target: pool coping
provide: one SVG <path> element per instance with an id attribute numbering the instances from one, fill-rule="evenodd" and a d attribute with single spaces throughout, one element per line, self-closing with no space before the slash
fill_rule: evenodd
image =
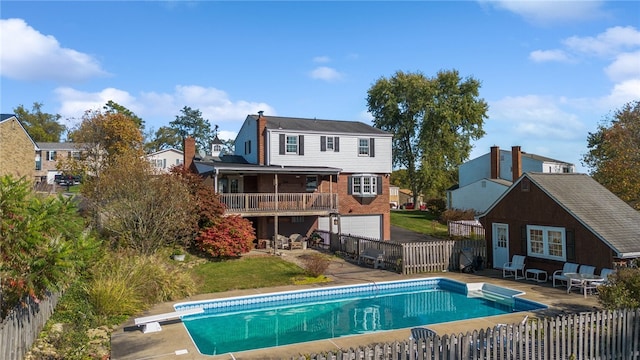
<path id="1" fill-rule="evenodd" d="M 195 301 L 287 291 L 358 284 L 374 281 L 378 282 L 436 277 L 444 277 L 465 283 L 482 283 L 493 284 L 524 292 L 522 298 L 545 304 L 550 307 L 542 311 L 522 312 L 479 319 L 466 320 L 428 325 L 439 334 L 465 333 L 475 329 L 492 327 L 499 323 L 519 323 L 525 315 L 540 316 L 601 309 L 595 296 L 585 299 L 577 294 L 566 294 L 566 288 L 554 288 L 548 283 L 537 283 L 525 280 L 502 279 L 501 271 L 490 269 L 470 274 L 449 272 L 421 274 L 413 276 L 406 276 L 379 269 L 365 268 L 345 261 L 333 260 L 326 274 L 333 280 L 329 283 L 294 286 L 284 286 L 260 289 L 239 290 L 220 293 L 198 295 L 181 301 Z M 314 353 L 382 342 L 403 341 L 409 338 L 409 329 L 393 330 L 362 335 L 346 336 L 340 338 L 240 352 L 232 354 L 213 355 L 203 355 L 198 352 L 185 327 L 179 320 L 162 324 L 162 332 L 143 334 L 133 323 L 133 317 L 113 332 L 111 340 L 112 350 L 111 360 L 174 359 L 214 360 L 221 359 L 276 359 L 289 358 L 301 354 Z M 172 311 L 175 302 L 156 305 L 142 316 Z"/>

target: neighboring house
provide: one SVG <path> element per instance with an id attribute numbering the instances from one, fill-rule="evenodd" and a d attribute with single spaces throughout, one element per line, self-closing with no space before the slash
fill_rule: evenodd
<path id="1" fill-rule="evenodd" d="M 515 255 L 526 255 L 525 267 L 545 270 L 549 274 L 556 270 L 562 269 L 564 263 L 569 262 L 594 266 L 598 269 L 614 267 L 614 263 L 627 262 L 640 256 L 640 213 L 631 207 L 586 174 L 524 173 L 479 219 L 486 230 L 487 256 L 490 264 L 495 268 L 500 268 Z"/>
<path id="2" fill-rule="evenodd" d="M 399 189 L 399 200 L 400 206 L 401 206 L 406 203 L 412 203 L 414 202 L 413 193 L 411 190 L 407 189 Z M 417 200 L 419 205 L 423 204 L 423 197 L 419 194 Z"/>
<path id="3" fill-rule="evenodd" d="M 174 148 L 162 150 L 146 155 L 145 157 L 151 164 L 154 169 L 159 173 L 168 173 L 172 166 L 183 164 L 184 156 L 183 152 Z"/>
<path id="4" fill-rule="evenodd" d="M 33 180 L 35 166 L 34 153 L 37 149 L 37 146 L 15 115 L 11 114 L 0 114 L 0 176 L 8 175 L 12 175 L 18 178 L 24 177 L 29 180 Z"/>
<path id="5" fill-rule="evenodd" d="M 501 150 L 496 146 L 492 146 L 490 152 L 463 164 L 458 168 L 459 183 L 447 190 L 447 208 L 451 209 L 468 210 L 472 209 L 477 213 L 482 213 L 518 179 L 523 172 L 562 173 L 575 173 L 575 164 L 556 160 L 541 156 L 522 152 L 520 146 L 513 146 L 511 151 Z"/>
<path id="6" fill-rule="evenodd" d="M 389 196 L 390 208 L 399 208 L 400 204 L 399 189 L 399 187 L 395 186 L 390 186 L 389 189 Z"/>
<path id="7" fill-rule="evenodd" d="M 58 162 L 67 158 L 81 159 L 83 155 L 84 144 L 80 143 L 64 142 L 38 142 L 35 154 L 36 168 L 35 175 L 36 181 L 54 185 L 55 175 L 62 175 L 62 172 L 57 169 Z M 69 175 L 78 175 L 76 174 L 66 174 Z"/>
<path id="8" fill-rule="evenodd" d="M 235 140 L 235 154 L 220 156 L 214 150 L 212 156 L 196 156 L 193 138 L 187 138 L 185 142 L 185 166 L 194 169 L 208 181 L 220 195 L 221 202 L 226 204 L 226 214 L 236 214 L 252 220 L 259 240 L 270 240 L 276 234 L 287 236 L 296 233 L 308 236 L 314 229 L 390 240 L 389 178 L 392 168 L 392 134 L 359 122 L 265 116 L 261 112 L 246 118 Z"/>

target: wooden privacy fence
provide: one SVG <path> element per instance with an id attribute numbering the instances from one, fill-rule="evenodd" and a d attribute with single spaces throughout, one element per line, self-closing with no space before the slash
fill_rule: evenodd
<path id="1" fill-rule="evenodd" d="M 344 235 L 331 237 L 330 250 L 334 251 L 340 251 L 355 259 L 367 248 L 374 248 L 384 252 L 383 261 L 386 269 L 405 274 L 412 274 L 428 272 L 460 271 L 460 254 L 464 251 L 467 256 L 475 260 L 486 259 L 486 242 L 478 240 L 445 240 L 418 242 L 402 243 Z"/>
<path id="2" fill-rule="evenodd" d="M 640 359 L 640 309 L 633 310 L 607 311 L 564 315 L 553 318 L 534 318 L 523 324 L 513 324 L 484 329 L 474 330 L 465 334 L 437 336 L 424 339 L 408 339 L 402 342 L 380 343 L 361 347 L 293 357 L 290 359 L 297 360 L 307 359 L 316 360 L 417 360 L 447 359 L 454 360 L 497 359 L 523 359 L 556 360 L 575 359 L 636 360 Z"/>
<path id="3" fill-rule="evenodd" d="M 11 311 L 0 323 L 0 359 L 5 360 L 23 360 L 37 338 L 44 325 L 53 313 L 61 294 L 56 293 L 54 294 L 49 294 L 37 303 L 28 296 L 24 301 L 24 306 L 20 305 Z"/>
<path id="4" fill-rule="evenodd" d="M 456 221 L 447 221 L 448 233 L 449 237 L 455 238 L 458 237 L 477 240 L 485 240 L 485 230 L 478 220 L 460 220 Z"/>

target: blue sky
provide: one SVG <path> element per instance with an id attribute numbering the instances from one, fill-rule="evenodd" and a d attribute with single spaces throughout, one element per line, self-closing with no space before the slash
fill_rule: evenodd
<path id="1" fill-rule="evenodd" d="M 441 70 L 458 70 L 463 77 L 471 76 L 483 82 L 479 94 L 491 107 L 485 125 L 486 136 L 475 142 L 471 159 L 488 152 L 492 144 L 507 149 L 519 144 L 523 151 L 575 163 L 580 172 L 588 171 L 579 162 L 587 150 L 586 137 L 605 119 L 628 102 L 640 99 L 640 1 L 419 1 L 397 2 L 367 1 L 256 1 L 81 1 L 1 1 L 0 6 L 0 113 L 10 113 L 20 104 L 30 109 L 34 101 L 43 103 L 45 112 L 61 114 L 63 125 L 73 126 L 87 109 L 100 109 L 109 99 L 125 106 L 144 119 L 148 130 L 168 125 L 185 105 L 202 111 L 203 117 L 219 127 L 221 138 L 234 138 L 246 116 L 262 110 L 268 115 L 371 122 L 366 103 L 367 91 L 378 79 L 392 77 L 396 71 L 420 72 L 432 78 Z"/>

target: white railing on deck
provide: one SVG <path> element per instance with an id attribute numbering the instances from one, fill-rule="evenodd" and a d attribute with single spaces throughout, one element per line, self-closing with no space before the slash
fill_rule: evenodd
<path id="1" fill-rule="evenodd" d="M 226 207 L 226 213 L 273 212 L 306 212 L 337 211 L 338 203 L 337 194 L 333 193 L 232 193 L 220 194 L 220 200 Z"/>

